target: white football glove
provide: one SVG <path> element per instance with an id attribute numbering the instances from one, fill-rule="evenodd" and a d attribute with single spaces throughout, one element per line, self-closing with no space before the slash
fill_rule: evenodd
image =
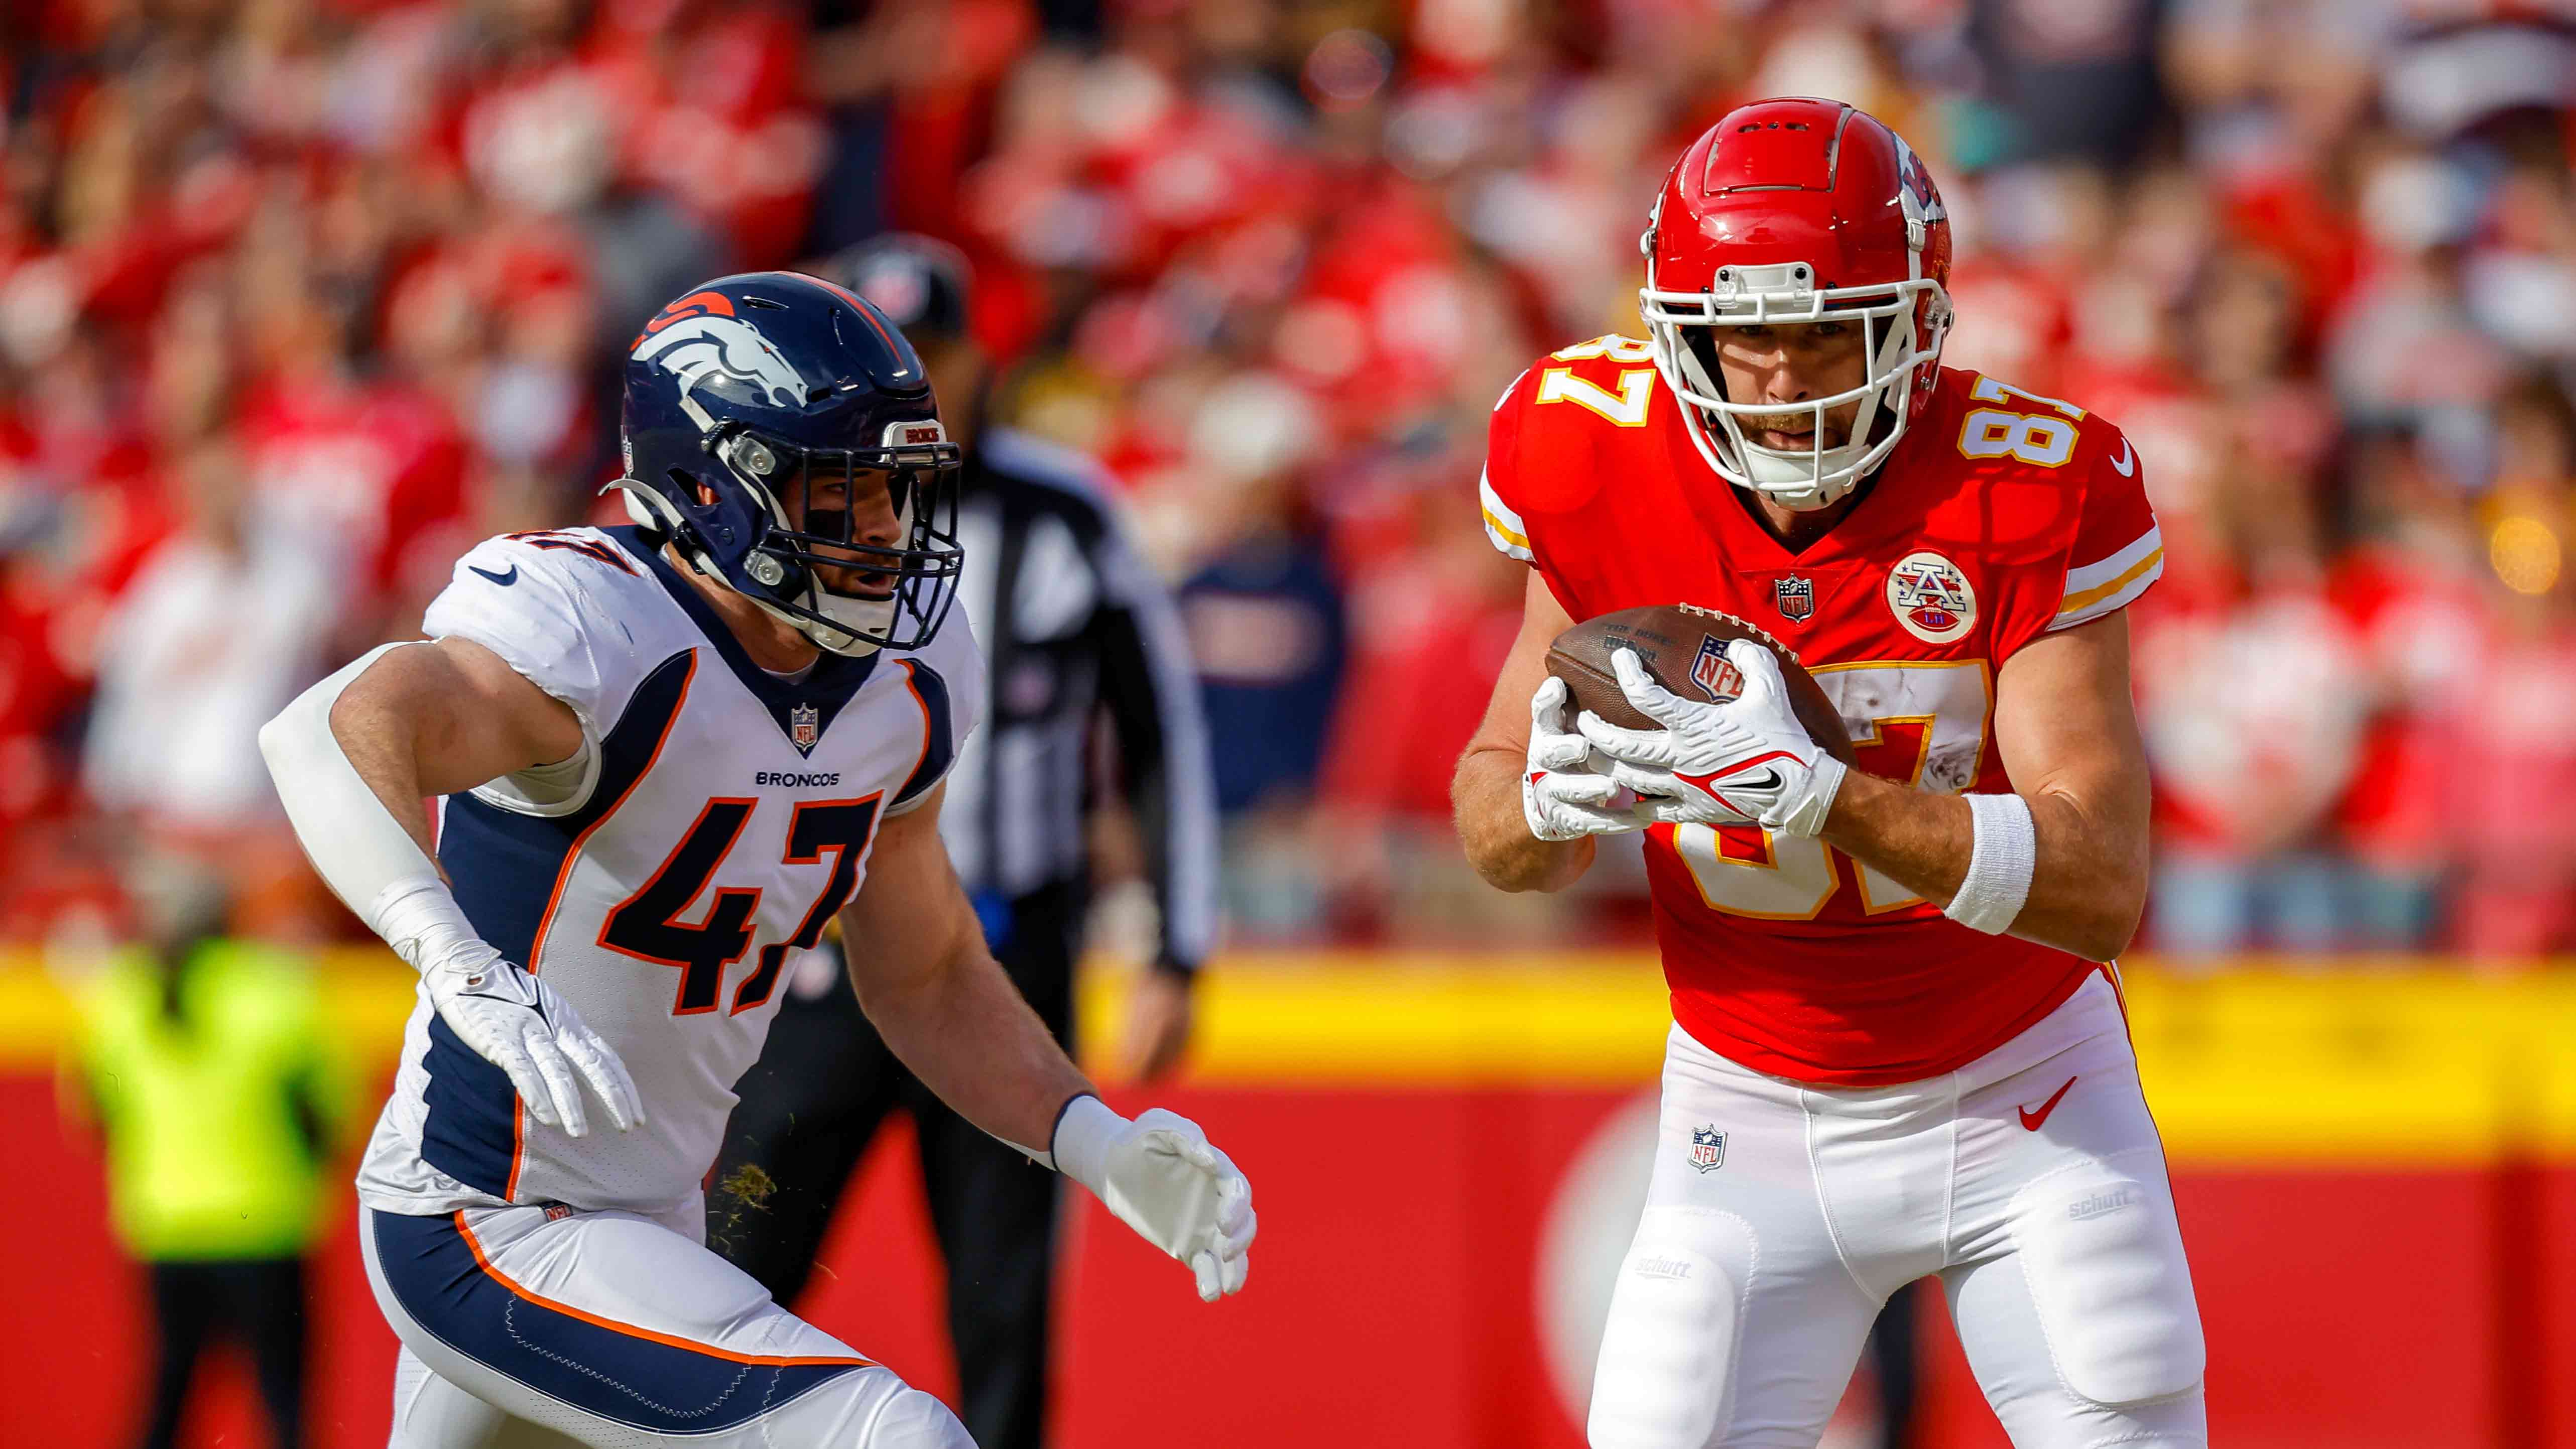
<path id="1" fill-rule="evenodd" d="M 1157 1248 L 1191 1267 L 1199 1296 L 1208 1303 L 1242 1290 L 1248 1275 L 1248 1250 L 1258 1230 L 1248 1181 L 1224 1153 L 1213 1146 L 1195 1123 L 1165 1109 L 1149 1109 L 1130 1122 L 1087 1093 L 1068 1105 L 1056 1133 L 1052 1157 L 1059 1170 L 1091 1190 L 1115 1216 Z"/>
<path id="2" fill-rule="evenodd" d="M 532 1117 L 578 1138 L 589 1130 L 577 1077 L 588 1082 L 621 1132 L 644 1120 L 640 1098 L 626 1069 L 612 1048 L 585 1025 L 567 1002 L 548 985 L 477 941 L 480 951 L 459 950 L 423 973 L 435 1010 L 471 1051 L 504 1070 Z"/>
<path id="3" fill-rule="evenodd" d="M 1582 735 L 1567 730 L 1561 721 L 1568 690 L 1562 680 L 1550 674 L 1533 695 L 1530 743 L 1522 785 L 1525 820 L 1532 834 L 1539 840 L 1562 841 L 1589 835 L 1621 833 L 1641 829 L 1647 822 L 1622 807 L 1630 801 L 1615 780 L 1588 768 L 1590 746 Z"/>
<path id="4" fill-rule="evenodd" d="M 1656 684 L 1632 650 L 1613 650 L 1613 663 L 1624 695 L 1636 709 L 1665 727 L 1658 730 L 1631 730 L 1607 724 L 1587 710 L 1577 721 L 1583 739 L 1613 759 L 1609 779 L 1643 797 L 1637 813 L 1658 822 L 1721 825 L 1752 824 L 1802 837 L 1820 833 L 1847 770 L 1815 745 L 1789 704 L 1784 680 L 1772 652 L 1750 640 L 1730 640 L 1725 655 L 1743 675 L 1742 693 L 1734 699 L 1706 703 L 1680 698 Z"/>

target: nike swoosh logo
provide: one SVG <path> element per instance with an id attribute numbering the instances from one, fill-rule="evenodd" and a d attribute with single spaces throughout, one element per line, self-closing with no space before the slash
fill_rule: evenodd
<path id="1" fill-rule="evenodd" d="M 514 584 L 518 576 L 518 567 L 515 563 L 505 572 L 495 572 L 473 565 L 466 566 L 474 573 L 500 586 L 506 587 Z"/>
<path id="2" fill-rule="evenodd" d="M 513 992 L 488 988 L 471 988 L 459 991 L 457 996 L 488 1000 L 535 1010 L 539 1009 L 536 1001 L 525 998 Z"/>
<path id="3" fill-rule="evenodd" d="M 2112 460 L 2111 466 L 2124 477 L 2133 476 L 2135 471 L 2135 460 L 2130 442 L 2124 436 L 2122 453 L 2119 458 Z"/>
<path id="4" fill-rule="evenodd" d="M 2025 1129 L 2034 1132 L 2038 1131 L 2078 1079 L 2071 1076 L 2036 1112 L 2026 1107 L 2019 1109 L 2020 1122 Z"/>
<path id="5" fill-rule="evenodd" d="M 1731 799 L 1718 787 L 1722 784 L 1728 791 L 1740 788 L 1758 791 L 1779 789 L 1786 781 L 1776 768 L 1766 767 L 1760 776 L 1740 773 L 1750 768 L 1749 764 L 1737 767 L 1737 774 L 1696 775 L 1676 772 L 1675 778 L 1698 789 L 1720 804 L 1749 820 L 1757 813 Z M 1761 761 L 1781 757 L 1796 758 L 1785 751 L 1775 751 L 1759 757 Z"/>

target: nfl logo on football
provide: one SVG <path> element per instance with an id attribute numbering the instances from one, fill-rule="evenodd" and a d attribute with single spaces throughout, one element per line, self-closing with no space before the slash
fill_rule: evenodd
<path id="1" fill-rule="evenodd" d="M 1804 577 L 1787 576 L 1774 580 L 1775 606 L 1784 617 L 1794 623 L 1806 621 L 1814 611 L 1813 580 Z"/>
<path id="2" fill-rule="evenodd" d="M 1743 684 L 1742 674 L 1725 656 L 1723 642 L 1713 636 L 1705 636 L 1691 671 L 1693 682 L 1714 701 L 1729 700 L 1741 695 Z"/>
<path id="3" fill-rule="evenodd" d="M 809 754 L 819 740 L 819 709 L 812 704 L 799 704 L 790 710 L 791 742 L 800 752 Z"/>
<path id="4" fill-rule="evenodd" d="M 1716 1130 L 1713 1126 L 1705 1126 L 1693 1130 L 1689 1161 L 1693 1167 L 1704 1174 L 1723 1166 L 1728 1134 Z"/>

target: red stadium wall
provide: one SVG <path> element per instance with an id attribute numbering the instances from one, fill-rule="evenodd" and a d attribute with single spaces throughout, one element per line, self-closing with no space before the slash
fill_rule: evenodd
<path id="1" fill-rule="evenodd" d="M 1244 965 L 1214 992 L 1199 1079 L 1161 1099 L 1207 1123 L 1257 1182 L 1263 1226 L 1251 1291 L 1220 1307 L 1197 1304 L 1185 1277 L 1087 1203 L 1070 1218 L 1058 1442 L 1073 1449 L 1168 1445 L 1575 1449 L 1582 1436 L 1549 1367 L 1549 1226 L 1600 1185 L 1582 1161 L 1651 1081 L 1653 983 L 1625 972 L 1293 970 Z M 2566 990 L 2426 981 L 2151 983 L 2134 988 L 2141 1053 L 2169 1137 L 2210 1347 L 2214 1441 L 2239 1449 L 2576 1449 L 2576 1183 Z M 46 1033 L 37 987 L 1 991 L 0 1158 L 14 1179 L 0 1206 L 14 1267 L 0 1286 L 0 1444 L 117 1445 L 130 1435 L 143 1371 L 136 1279 L 111 1251 L 95 1154 L 62 1125 L 30 1046 Z M 953 1380 L 937 1332 L 936 1263 L 908 1164 L 908 1140 L 893 1139 L 872 1159 L 857 1207 L 837 1229 L 811 1316 L 931 1388 Z M 392 1342 L 369 1300 L 349 1235 L 335 1232 L 323 1258 L 317 1320 L 316 1444 L 328 1449 L 383 1443 Z M 1934 1334 L 1933 1445 L 2002 1446 L 1946 1334 Z M 236 1372 L 199 1422 L 199 1444 L 259 1442 Z M 350 1015 L 376 1032 L 400 1001 L 372 998 Z"/>

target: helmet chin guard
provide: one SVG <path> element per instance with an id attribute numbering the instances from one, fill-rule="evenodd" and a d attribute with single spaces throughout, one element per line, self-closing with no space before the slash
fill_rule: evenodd
<path id="1" fill-rule="evenodd" d="M 1951 249 L 1946 212 L 1921 160 L 1885 125 L 1840 101 L 1794 99 L 1757 102 L 1731 112 L 1694 143 L 1668 174 L 1640 243 L 1646 266 L 1639 307 L 1660 375 L 1681 404 L 1685 427 L 1703 460 L 1724 480 L 1794 510 L 1815 511 L 1845 498 L 1885 461 L 1931 399 L 1952 310 L 1945 289 Z M 1857 326 L 1862 332 L 1863 380 L 1851 389 L 1783 404 L 1730 401 L 1718 368 L 1715 328 L 1794 327 L 1825 322 Z M 1750 440 L 1765 422 L 1802 416 L 1815 444 L 1804 450 L 1776 450 Z M 1827 446 L 1827 415 L 1846 406 L 1854 411 L 1844 442 Z"/>
<path id="2" fill-rule="evenodd" d="M 767 614 L 803 634 L 827 652 L 856 657 L 878 652 L 877 640 L 895 621 L 894 600 L 868 600 L 835 594 L 815 582 L 792 607 L 779 605 L 756 593 L 744 592 L 744 597 Z M 672 513 L 655 492 L 634 478 L 619 478 L 604 486 L 621 490 L 629 518 L 653 534 L 679 540 L 685 537 L 677 531 Z M 723 570 L 705 551 L 682 543 L 680 548 L 688 564 L 703 575 L 723 581 Z M 750 569 L 757 575 L 766 558 L 755 558 Z"/>
<path id="3" fill-rule="evenodd" d="M 1649 284 L 1639 295 L 1656 363 L 1668 387 L 1691 413 L 1688 430 L 1703 459 L 1725 480 L 1797 511 L 1821 510 L 1848 494 L 1889 456 L 1910 421 L 1906 400 L 1919 378 L 1932 375 L 1950 310 L 1939 282 L 1916 278 L 1887 287 L 1818 288 L 1813 266 L 1804 262 L 1719 268 L 1705 292 L 1664 291 L 1653 287 L 1651 237 L 1648 232 Z M 1739 403 L 1725 398 L 1723 380 L 1691 343 L 1683 328 L 1809 325 L 1829 320 L 1862 328 L 1866 378 L 1855 388 L 1786 405 Z M 1755 444 L 1746 434 L 1747 425 L 1803 414 L 1817 442 L 1811 450 L 1781 451 Z M 1857 402 L 1844 443 L 1826 446 L 1828 413 Z M 1926 312 L 1935 320 L 1928 346 L 1917 329 Z"/>

